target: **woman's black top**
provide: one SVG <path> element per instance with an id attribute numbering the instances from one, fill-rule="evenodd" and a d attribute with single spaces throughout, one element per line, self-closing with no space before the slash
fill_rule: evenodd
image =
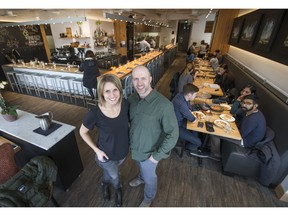
<path id="1" fill-rule="evenodd" d="M 98 141 L 97 145 L 99 149 L 100 149 L 106 153 L 110 160 L 119 160 L 123 159 L 127 156 L 129 148 L 129 139 L 128 116 L 128 110 L 129 108 L 127 100 L 123 99 L 121 106 L 121 110 L 118 116 L 114 118 L 110 118 L 104 115 L 98 106 L 91 109 L 85 117 L 83 123 L 84 126 L 90 130 L 97 126 L 98 134 Z"/>

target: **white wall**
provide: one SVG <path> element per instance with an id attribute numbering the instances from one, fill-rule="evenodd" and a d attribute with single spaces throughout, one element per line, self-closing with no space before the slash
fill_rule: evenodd
<path id="1" fill-rule="evenodd" d="M 82 46 L 85 42 L 90 44 L 91 50 L 96 51 L 106 51 L 107 53 L 107 48 L 104 47 L 94 48 L 94 32 L 96 28 L 95 20 L 87 20 L 86 22 L 85 20 L 81 26 L 82 28 L 82 36 L 89 37 L 87 38 L 60 38 L 60 33 L 65 33 L 66 35 L 66 28 L 69 27 L 71 28 L 73 37 L 75 36 L 77 30 L 79 34 L 79 28 L 77 24 L 78 23 L 65 23 L 61 24 L 61 23 L 51 25 L 51 29 L 55 46 L 56 48 L 64 45 L 68 45 L 72 42 L 78 41 Z M 102 22 L 101 25 L 101 29 L 104 29 L 107 33 L 109 35 L 113 35 L 114 33 L 114 27 L 112 22 Z"/>
<path id="2" fill-rule="evenodd" d="M 167 24 L 169 24 L 169 28 L 165 27 L 161 27 L 161 30 L 159 34 L 160 39 L 159 46 L 164 46 L 168 44 L 170 44 L 172 39 L 175 38 L 175 42 L 176 44 L 177 28 L 178 21 L 171 21 Z M 174 34 L 171 33 L 174 31 Z"/>
<path id="3" fill-rule="evenodd" d="M 197 46 L 199 46 L 201 41 L 202 40 L 206 40 L 204 41 L 210 45 L 211 45 L 211 43 L 212 33 L 204 33 L 205 28 L 206 24 L 206 21 L 214 21 L 215 19 L 215 14 L 210 14 L 206 20 L 206 15 L 201 16 L 197 22 L 193 23 L 192 27 L 192 31 L 190 35 L 189 43 L 189 47 L 193 42 L 197 42 Z"/>
<path id="4" fill-rule="evenodd" d="M 269 82 L 270 83 L 281 92 L 288 97 L 288 66 L 279 63 L 263 57 L 249 52 L 233 46 L 230 46 L 228 53 L 229 55 L 247 67 L 256 74 Z M 239 14 L 243 14 L 242 10 L 241 13 Z"/>

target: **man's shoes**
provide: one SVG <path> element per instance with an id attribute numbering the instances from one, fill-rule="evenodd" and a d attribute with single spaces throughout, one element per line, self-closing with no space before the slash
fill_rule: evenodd
<path id="1" fill-rule="evenodd" d="M 144 181 L 142 180 L 138 177 L 129 182 L 129 185 L 132 187 L 136 187 L 144 183 Z"/>
<path id="2" fill-rule="evenodd" d="M 139 206 L 140 207 L 150 207 L 151 206 L 152 200 L 151 201 L 147 201 L 143 200 Z"/>
<path id="3" fill-rule="evenodd" d="M 193 156 L 205 158 L 206 158 L 210 155 L 208 153 L 204 152 L 199 149 L 194 149 L 196 150 L 190 150 L 189 154 Z"/>

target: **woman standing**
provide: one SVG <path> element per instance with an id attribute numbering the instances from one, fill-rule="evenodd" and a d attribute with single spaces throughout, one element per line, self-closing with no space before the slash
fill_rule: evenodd
<path id="1" fill-rule="evenodd" d="M 83 86 L 87 88 L 88 91 L 92 98 L 93 100 L 95 97 L 93 91 L 93 89 L 96 89 L 97 85 L 97 77 L 100 76 L 100 73 L 97 61 L 93 52 L 94 51 L 88 50 L 85 54 L 85 59 L 81 64 L 79 69 L 80 71 L 84 71 L 83 78 Z"/>
<path id="2" fill-rule="evenodd" d="M 123 98 L 121 82 L 119 78 L 112 74 L 106 74 L 100 77 L 97 88 L 98 98 L 99 96 L 98 104 L 92 109 L 88 113 L 85 117 L 80 129 L 80 134 L 84 141 L 93 149 L 96 154 L 95 159 L 99 167 L 103 169 L 102 190 L 104 200 L 110 200 L 109 183 L 111 183 L 116 192 L 115 193 L 115 206 L 120 207 L 122 204 L 122 194 L 118 168 L 124 161 L 129 151 L 128 142 L 128 102 Z M 97 126 L 98 132 L 98 139 L 97 144 L 91 137 L 88 132 Z"/>

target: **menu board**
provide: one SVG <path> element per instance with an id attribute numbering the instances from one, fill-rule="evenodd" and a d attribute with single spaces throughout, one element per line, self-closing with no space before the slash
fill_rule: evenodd
<path id="1" fill-rule="evenodd" d="M 37 25 L 28 25 L 26 26 L 22 26 L 6 27 L 0 28 L 0 47 L 3 48 L 17 48 L 22 47 L 20 48 L 29 47 L 43 46 L 43 40 L 41 34 L 40 27 Z"/>

